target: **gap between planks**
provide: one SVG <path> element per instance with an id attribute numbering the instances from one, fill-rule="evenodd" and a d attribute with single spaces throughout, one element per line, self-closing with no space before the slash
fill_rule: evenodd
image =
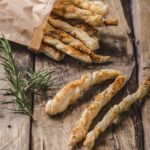
<path id="1" fill-rule="evenodd" d="M 131 35 L 130 33 L 131 40 L 133 44 L 134 53 L 135 59 L 135 76 L 136 80 L 133 82 L 137 82 L 136 83 L 137 88 L 139 84 L 138 78 L 139 72 L 139 67 L 138 63 L 139 65 L 138 56 L 138 48 L 135 41 L 136 38 L 134 25 L 135 25 L 133 21 L 134 18 L 133 13 L 133 4 L 132 0 L 122 0 L 121 3 L 122 1 L 122 6 L 124 6 L 123 9 L 124 9 L 124 13 L 126 17 L 126 19 L 131 30 Z M 144 150 L 144 133 L 142 120 L 141 113 L 141 104 L 142 103 L 138 102 L 132 106 L 130 110 L 131 110 L 132 117 L 134 122 L 135 129 L 136 135 L 135 133 L 136 143 L 138 150 Z"/>
<path id="2" fill-rule="evenodd" d="M 140 1 L 142 0 L 132 0 L 133 6 L 133 18 L 134 26 L 135 38 L 135 42 L 137 49 L 138 65 L 139 71 L 138 75 L 139 79 L 139 83 L 147 77 L 150 76 L 150 31 L 149 27 L 150 17 L 150 1 L 148 0 Z M 141 113 L 142 111 L 142 119 L 144 131 L 144 148 L 145 150 L 149 150 L 150 148 L 150 141 L 149 143 L 150 135 L 150 96 L 148 96 L 142 101 L 141 105 L 142 105 Z"/>

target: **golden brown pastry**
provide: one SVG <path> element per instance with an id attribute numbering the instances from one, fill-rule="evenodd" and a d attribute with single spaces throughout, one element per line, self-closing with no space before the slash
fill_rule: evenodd
<path id="1" fill-rule="evenodd" d="M 103 22 L 105 25 L 106 26 L 117 26 L 118 24 L 118 19 L 114 18 L 103 18 Z"/>
<path id="2" fill-rule="evenodd" d="M 44 34 L 48 36 L 49 35 L 59 40 L 72 47 L 75 48 L 75 49 L 87 54 L 89 54 L 90 57 L 93 63 L 99 63 L 97 64 L 105 63 L 110 61 L 110 56 L 106 56 L 98 55 L 93 52 L 88 48 L 80 41 L 76 39 L 67 33 L 63 31 L 57 29 L 53 29 L 55 28 L 49 26 L 49 30 L 47 29 L 46 33 Z"/>
<path id="3" fill-rule="evenodd" d="M 43 38 L 43 42 L 44 42 L 54 47 L 62 52 L 75 58 L 83 62 L 88 63 L 92 63 L 92 61 L 89 55 L 88 55 L 77 50 L 73 48 L 68 45 L 66 45 L 59 40 L 57 40 L 57 39 L 50 36 L 44 36 Z"/>
<path id="4" fill-rule="evenodd" d="M 84 31 L 91 37 L 97 40 L 99 40 L 99 36 L 100 34 L 96 28 L 94 28 L 88 24 L 78 19 L 70 19 L 62 18 L 54 13 L 51 14 L 51 15 L 53 18 L 62 20 L 68 23 L 72 26 L 80 29 Z"/>
<path id="5" fill-rule="evenodd" d="M 101 39 L 100 38 L 100 35 L 98 31 L 99 30 L 97 30 L 91 26 L 85 23 L 81 22 L 77 21 L 79 20 L 75 21 L 77 20 L 73 21 L 71 21 L 73 20 L 69 21 L 70 24 L 70 21 L 72 25 L 86 32 L 87 34 L 88 32 L 88 35 L 97 40 Z"/>
<path id="6" fill-rule="evenodd" d="M 97 95 L 94 99 L 84 111 L 81 116 L 81 117 L 77 122 L 72 132 L 71 137 L 69 143 L 69 145 L 73 146 L 77 143 L 83 140 L 85 137 L 92 122 L 92 121 L 97 115 L 100 111 L 112 98 L 124 85 L 126 82 L 126 77 L 122 75 L 119 75 L 115 80 L 109 87 Z"/>
<path id="7" fill-rule="evenodd" d="M 88 10 L 81 9 L 73 5 L 66 5 L 59 3 L 56 5 L 55 5 L 52 11 L 53 12 L 58 15 L 65 18 L 70 19 L 79 19 L 83 21 L 84 22 L 85 22 L 94 27 L 101 27 L 105 25 L 118 25 L 118 20 L 116 19 L 107 19 L 102 17 L 104 16 L 96 14 Z"/>
<path id="8" fill-rule="evenodd" d="M 102 15 L 104 16 L 108 14 L 109 10 L 108 6 L 106 5 L 101 1 L 96 1 L 82 0 L 67 0 L 70 1 L 75 5 L 81 8 L 89 10 L 97 14 Z"/>
<path id="9" fill-rule="evenodd" d="M 70 4 L 71 5 L 66 5 L 59 3 L 56 5 L 55 5 L 52 11 L 53 12 L 60 16 L 70 19 L 80 19 L 94 27 L 99 27 L 104 25 L 103 22 L 103 16 L 101 15 L 95 14 L 92 12 L 91 11 L 82 9 Z"/>
<path id="10" fill-rule="evenodd" d="M 98 84 L 104 81 L 112 78 L 116 78 L 117 76 L 122 74 L 121 72 L 117 70 L 108 69 L 104 69 L 102 70 L 91 73 L 93 74 L 89 73 L 88 73 L 82 76 L 81 75 L 81 79 L 73 81 L 69 83 L 61 89 L 58 92 L 53 99 L 54 100 L 50 100 L 47 102 L 45 110 L 47 114 L 51 115 L 55 115 L 62 112 L 70 105 L 76 102 L 83 92 L 92 86 L 96 84 Z"/>
<path id="11" fill-rule="evenodd" d="M 49 23 L 56 28 L 60 29 L 70 34 L 84 43 L 89 49 L 94 50 L 98 49 L 99 47 L 99 45 L 98 40 L 95 39 L 91 37 L 84 31 L 78 28 L 72 26 L 66 22 L 59 19 L 54 19 L 54 18 L 50 16 L 49 19 Z"/>
<path id="12" fill-rule="evenodd" d="M 142 99 L 145 95 L 149 93 L 150 89 L 150 77 L 148 77 L 139 87 L 136 92 L 130 95 L 129 95 L 122 100 L 118 105 L 114 105 L 107 113 L 102 120 L 102 121 L 97 124 L 93 130 L 88 133 L 84 142 L 84 144 L 88 150 L 91 150 L 94 145 L 95 140 L 102 134 L 113 121 L 119 114 L 127 110 L 131 105 L 137 101 Z"/>
<path id="13" fill-rule="evenodd" d="M 74 38 L 74 37 L 67 33 L 61 30 L 52 28 L 50 25 L 48 30 L 47 28 L 47 33 L 46 31 L 45 35 L 49 35 L 65 43 L 66 44 L 67 44 L 76 49 L 80 51 L 85 53 L 90 54 L 92 50 L 91 50 L 84 45 L 80 40 Z"/>
<path id="14" fill-rule="evenodd" d="M 63 58 L 64 60 L 65 54 L 55 48 L 48 45 L 44 43 L 42 43 L 40 49 L 40 51 L 48 56 L 53 59 L 57 61 L 61 61 Z"/>
<path id="15" fill-rule="evenodd" d="M 101 64 L 106 63 L 111 61 L 111 57 L 109 56 L 107 56 L 99 55 L 93 52 L 90 53 L 92 54 L 89 54 L 91 58 L 93 63 Z"/>
<path id="16" fill-rule="evenodd" d="M 69 0 L 59 0 L 58 4 L 59 3 L 64 4 L 66 5 L 71 4 L 73 3 Z"/>

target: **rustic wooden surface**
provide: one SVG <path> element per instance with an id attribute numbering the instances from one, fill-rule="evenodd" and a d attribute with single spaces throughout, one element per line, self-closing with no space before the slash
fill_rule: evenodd
<path id="1" fill-rule="evenodd" d="M 112 27 L 104 28 L 100 30 L 101 34 L 104 38 L 103 42 L 102 40 L 103 45 L 109 45 L 100 49 L 107 53 L 112 55 L 114 59 L 114 63 L 105 66 L 97 65 L 90 67 L 79 63 L 75 60 L 71 58 L 67 58 L 61 63 L 57 63 L 46 58 L 40 56 L 36 56 L 35 63 L 35 69 L 38 70 L 44 68 L 48 68 L 52 69 L 61 70 L 56 76 L 60 82 L 64 82 L 62 86 L 67 82 L 79 78 L 83 73 L 97 70 L 103 68 L 112 68 L 121 70 L 130 78 L 134 65 L 133 53 L 133 49 L 128 34 L 130 33 L 130 29 L 126 21 L 121 4 L 120 0 L 116 1 L 106 1 L 110 7 L 110 12 L 111 16 L 116 16 L 119 20 L 119 27 Z M 91 101 L 91 98 L 98 92 L 100 87 L 105 87 L 100 85 L 94 87 L 94 89 L 90 89 L 75 107 L 70 108 L 62 114 L 57 117 L 51 118 L 45 115 L 44 110 L 45 105 L 47 101 L 43 101 L 47 98 L 44 96 L 41 97 L 37 96 L 35 97 L 34 106 L 34 120 L 32 124 L 32 150 L 41 150 L 48 149 L 56 150 L 60 149 L 65 150 L 73 149 L 68 146 L 68 141 L 70 133 L 77 119 L 79 119 L 82 112 L 87 105 L 87 101 Z M 101 140 L 97 143 L 95 148 L 100 149 L 136 149 L 135 138 L 135 132 L 132 118 L 130 113 L 126 113 L 119 118 L 116 125 L 110 127 L 110 129 L 102 136 Z M 105 108 L 95 120 L 95 123 L 101 120 L 102 117 L 108 109 L 113 104 L 120 100 L 126 94 L 122 90 L 122 95 L 117 95 Z M 51 97 L 60 89 L 59 85 L 55 91 L 50 91 L 49 94 Z M 79 143 L 74 149 L 82 149 Z M 126 91 L 130 92 L 130 89 L 126 89 Z"/>
<path id="2" fill-rule="evenodd" d="M 141 1 L 139 0 L 133 0 L 133 16 L 135 36 L 135 42 L 137 49 L 137 54 L 138 60 L 137 58 L 139 69 L 139 85 L 141 81 L 148 76 L 150 76 L 150 35 L 149 25 L 150 17 L 150 1 L 148 0 Z M 142 109 L 141 107 L 142 114 L 142 118 L 144 133 L 144 146 L 145 150 L 149 150 L 150 148 L 150 114 L 150 95 L 149 97 L 147 96 L 142 103 Z"/>
<path id="3" fill-rule="evenodd" d="M 38 70 L 45 68 L 52 70 L 55 70 L 54 77 L 56 77 L 56 82 L 61 84 L 48 92 L 44 91 L 42 95 L 40 96 L 35 95 L 31 97 L 33 105 L 33 121 L 27 116 L 19 114 L 14 114 L 3 107 L 16 107 L 12 104 L 6 105 L 0 105 L 0 150 L 57 150 L 83 150 L 82 143 L 80 143 L 74 148 L 68 146 L 68 139 L 71 131 L 77 119 L 79 119 L 82 112 L 94 95 L 108 86 L 112 81 L 106 82 L 100 85 L 97 85 L 87 91 L 80 99 L 78 103 L 73 106 L 71 106 L 63 113 L 55 117 L 49 117 L 45 114 L 44 110 L 47 100 L 52 98 L 61 87 L 69 81 L 76 79 L 86 72 L 92 72 L 104 68 L 120 69 L 122 71 L 126 74 L 129 80 L 126 86 L 113 98 L 111 102 L 106 105 L 95 119 L 91 127 L 92 129 L 96 123 L 101 120 L 104 115 L 109 109 L 112 106 L 120 101 L 122 97 L 136 90 L 138 84 L 138 75 L 139 77 L 139 82 L 146 76 L 150 75 L 149 67 L 150 69 L 150 46 L 149 42 L 150 38 L 150 30 L 148 30 L 148 23 L 150 16 L 149 8 L 150 2 L 147 0 L 143 1 L 137 0 L 103 0 L 110 6 L 110 16 L 116 16 L 119 20 L 119 27 L 109 27 L 100 29 L 101 41 L 101 46 L 99 53 L 113 56 L 113 63 L 105 65 L 100 65 L 88 66 L 77 61 L 69 57 L 67 57 L 60 63 L 54 61 L 46 56 L 39 54 L 34 57 L 22 47 L 18 47 L 14 53 L 18 62 L 19 69 L 23 72 L 28 68 Z M 147 96 L 141 106 L 138 102 L 126 112 L 120 115 L 109 128 L 96 142 L 94 149 L 101 150 L 99 149 L 114 150 L 137 150 L 150 149 L 150 119 L 149 115 L 150 107 L 149 99 Z M 7 81 L 0 81 L 0 88 L 8 86 Z M 0 65 L 1 79 L 6 78 L 2 67 Z M 3 92 L 0 90 L 0 98 L 5 100 L 9 98 L 3 96 Z M 131 14 L 130 4 L 132 1 L 133 12 L 133 16 Z M 134 33 L 132 26 L 132 16 L 134 24 Z M 135 44 L 132 40 L 135 32 Z"/>
<path id="4" fill-rule="evenodd" d="M 12 104 L 8 103 L 10 104 L 0 105 L 0 150 L 27 150 L 29 149 L 30 137 L 30 118 L 29 116 L 12 113 L 12 111 L 7 109 L 7 108 L 12 109 L 16 109 L 16 105 L 14 104 Z M 14 45 L 12 48 L 16 50 L 14 52 L 15 58 L 18 64 L 18 68 L 20 69 L 22 73 L 26 71 L 32 65 L 31 56 L 29 52 L 27 51 L 22 47 Z M 0 89 L 3 89 L 9 87 L 8 83 L 6 80 L 4 70 L 1 64 L 0 67 Z M 2 90 L 0 90 L 0 101 L 7 101 L 12 99 L 11 97 L 5 96 L 4 95 L 4 91 Z M 0 60 L 1 62 L 3 61 L 1 60 Z"/>

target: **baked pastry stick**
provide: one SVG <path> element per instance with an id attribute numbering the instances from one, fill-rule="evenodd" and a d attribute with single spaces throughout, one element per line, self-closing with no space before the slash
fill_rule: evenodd
<path id="1" fill-rule="evenodd" d="M 74 37 L 67 33 L 63 31 L 58 29 L 54 29 L 51 25 L 49 25 L 49 29 L 47 29 L 47 32 L 46 30 L 45 35 L 49 36 L 47 35 L 49 35 L 55 38 L 56 38 L 64 43 L 69 45 L 74 48 L 85 53 L 90 54 L 92 50 L 91 50 L 84 45 L 80 40 L 74 38 Z"/>
<path id="2" fill-rule="evenodd" d="M 63 3 L 64 1 L 64 4 L 69 4 L 71 3 L 77 6 L 78 7 L 89 10 L 97 14 L 102 15 L 104 16 L 108 14 L 109 10 L 108 6 L 104 4 L 104 3 L 100 1 L 96 1 L 82 0 L 61 0 L 59 1 Z"/>
<path id="3" fill-rule="evenodd" d="M 42 43 L 40 49 L 40 51 L 48 56 L 53 59 L 57 61 L 61 61 L 63 58 L 64 60 L 65 54 L 55 48 L 48 45 L 49 44 Z"/>
<path id="4" fill-rule="evenodd" d="M 148 77 L 139 87 L 136 92 L 130 95 L 129 95 L 122 100 L 118 105 L 114 105 L 107 113 L 102 120 L 102 121 L 97 124 L 93 130 L 88 133 L 84 142 L 84 145 L 88 148 L 86 149 L 91 150 L 94 145 L 95 140 L 102 134 L 113 121 L 119 114 L 127 110 L 131 105 L 137 101 L 142 99 L 150 90 L 150 77 Z"/>
<path id="5" fill-rule="evenodd" d="M 59 0 L 59 2 L 57 3 L 66 4 L 64 5 L 72 4 L 71 0 Z"/>
<path id="6" fill-rule="evenodd" d="M 92 63 L 92 61 L 90 57 L 90 56 L 75 49 L 68 45 L 66 45 L 59 40 L 57 40 L 57 39 L 50 36 L 44 36 L 43 38 L 43 42 L 44 42 L 54 47 L 62 52 L 75 58 L 83 62 L 88 63 Z"/>
<path id="7" fill-rule="evenodd" d="M 111 57 L 110 56 L 106 56 L 95 54 L 97 53 L 91 52 L 93 53 L 89 54 L 92 60 L 92 62 L 98 64 L 107 63 L 111 61 Z"/>
<path id="8" fill-rule="evenodd" d="M 59 19 L 55 19 L 50 16 L 48 21 L 49 21 L 50 24 L 56 28 L 60 29 L 70 34 L 81 41 L 89 48 L 92 50 L 95 50 L 99 48 L 99 45 L 98 40 L 96 40 L 88 35 L 85 31 L 82 30 L 72 26 L 66 22 L 63 21 Z"/>
<path id="9" fill-rule="evenodd" d="M 63 18 L 63 22 L 64 21 L 68 23 L 72 26 L 80 29 L 84 31 L 91 37 L 97 40 L 99 40 L 99 34 L 100 34 L 97 29 L 98 28 L 95 28 L 88 24 L 78 19 L 69 19 Z M 57 13 L 53 13 L 50 15 L 54 17 L 52 18 L 59 19 L 61 20 L 62 18 L 59 16 L 55 14 Z"/>
<path id="10" fill-rule="evenodd" d="M 82 23 L 77 20 L 78 21 L 72 21 L 72 19 L 69 23 L 71 22 L 73 26 L 74 26 L 81 29 L 82 30 L 88 33 L 88 35 L 97 40 L 101 38 L 100 37 L 98 30 L 97 30 L 91 26 L 87 24 L 82 22 Z"/>
<path id="11" fill-rule="evenodd" d="M 77 50 L 78 50 L 89 55 L 92 60 L 93 63 L 97 63 L 99 64 L 109 62 L 111 57 L 110 56 L 106 56 L 98 55 L 88 48 L 80 41 L 76 39 L 67 33 L 63 31 L 57 29 L 53 29 L 55 28 L 49 26 L 49 30 L 47 30 L 47 33 L 44 33 L 48 36 L 49 35 L 61 41 L 62 41 L 66 44 L 76 49 Z"/>
<path id="12" fill-rule="evenodd" d="M 47 102 L 45 110 L 48 115 L 55 115 L 62 112 L 70 105 L 76 102 L 83 92 L 92 86 L 96 84 L 98 84 L 104 81 L 109 79 L 116 78 L 117 76 L 122 74 L 121 72 L 117 70 L 108 69 L 105 69 L 91 73 L 88 73 L 82 76 L 81 77 L 80 79 L 73 81 L 69 83 L 61 89 L 58 92 L 53 99 L 54 100 L 50 100 Z"/>
<path id="13" fill-rule="evenodd" d="M 104 19 L 102 15 L 100 15 L 96 14 L 91 11 L 79 8 L 73 5 L 66 5 L 59 3 L 56 5 L 55 5 L 52 11 L 53 12 L 60 16 L 61 16 L 68 19 L 80 19 L 85 22 L 89 24 L 94 27 L 100 27 L 106 25 L 104 24 L 109 25 L 118 25 L 118 20 L 114 19 L 109 19 L 109 21 L 105 21 L 108 19 Z"/>
<path id="14" fill-rule="evenodd" d="M 92 122 L 92 121 L 97 115 L 100 111 L 112 98 L 124 85 L 126 82 L 126 77 L 121 75 L 122 76 L 118 76 L 112 84 L 106 89 L 102 92 L 97 95 L 94 99 L 84 111 L 81 116 L 81 117 L 77 122 L 72 132 L 71 137 L 69 143 L 69 145 L 73 146 L 77 143 L 84 139 Z"/>

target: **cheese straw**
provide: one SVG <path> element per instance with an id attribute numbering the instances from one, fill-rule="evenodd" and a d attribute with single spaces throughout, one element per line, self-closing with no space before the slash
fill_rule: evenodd
<path id="1" fill-rule="evenodd" d="M 47 102 L 45 110 L 47 114 L 51 115 L 55 115 L 62 112 L 70 105 L 76 102 L 83 92 L 92 86 L 96 84 L 102 83 L 102 82 L 107 80 L 110 79 L 116 78 L 118 76 L 122 74 L 120 71 L 111 69 L 103 69 L 103 70 L 92 72 L 94 73 L 88 73 L 82 76 L 81 77 L 80 79 L 73 81 L 64 86 L 62 89 L 60 89 L 53 99 L 54 100 L 50 100 Z"/>
<path id="2" fill-rule="evenodd" d="M 112 98 L 124 85 L 126 82 L 126 77 L 122 75 L 120 76 L 118 76 L 112 84 L 102 92 L 98 94 L 85 110 L 83 112 L 80 119 L 77 122 L 75 126 L 71 135 L 71 136 L 70 140 L 69 145 L 74 145 L 78 142 L 84 139 L 92 122 L 92 121 L 97 115 L 100 111 Z"/>
<path id="3" fill-rule="evenodd" d="M 148 77 L 139 87 L 136 92 L 130 95 L 129 95 L 122 100 L 118 105 L 114 105 L 107 113 L 102 120 L 102 121 L 97 124 L 93 130 L 88 133 L 84 142 L 84 144 L 88 150 L 91 150 L 93 148 L 95 140 L 102 134 L 113 121 L 119 114 L 127 110 L 131 105 L 137 101 L 142 99 L 150 90 L 150 77 Z"/>

